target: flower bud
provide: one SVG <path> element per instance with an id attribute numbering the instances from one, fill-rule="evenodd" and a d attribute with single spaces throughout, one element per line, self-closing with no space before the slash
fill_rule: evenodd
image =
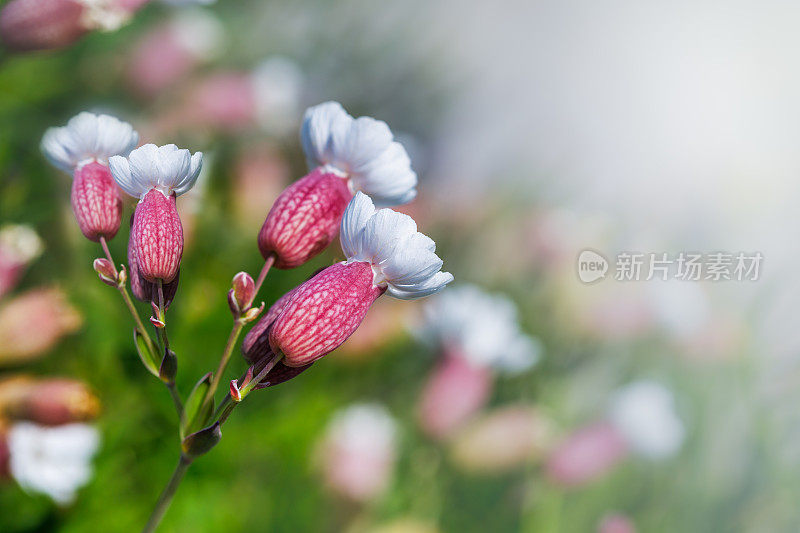
<path id="1" fill-rule="evenodd" d="M 195 458 L 209 452 L 220 440 L 222 435 L 221 430 L 221 426 L 219 422 L 215 422 L 214 424 L 189 435 L 184 439 L 181 446 L 183 454 L 190 458 Z"/>
<path id="2" fill-rule="evenodd" d="M 116 287 L 118 282 L 117 281 L 118 275 L 112 263 L 108 259 L 102 258 L 96 258 L 93 263 L 93 267 L 102 282 L 110 286 Z"/>
<path id="3" fill-rule="evenodd" d="M 24 376 L 19 376 L 0 381 L 0 414 L 8 418 L 29 420 L 44 425 L 55 425 L 92 420 L 98 415 L 100 408 L 99 400 L 82 382 L 65 378 L 53 378 L 40 380 Z"/>
<path id="4" fill-rule="evenodd" d="M 107 166 L 95 162 L 83 165 L 75 170 L 71 194 L 71 202 L 72 208 L 82 233 L 90 240 L 98 243 L 102 236 L 107 240 L 112 239 L 116 234 L 120 226 L 122 209 L 122 202 L 116 185 Z"/>
<path id="5" fill-rule="evenodd" d="M 81 326 L 82 320 L 81 316 L 67 301 L 63 291 L 52 289 L 35 289 L 8 301 L 0 307 L 0 365 L 13 363 L 34 358 L 52 348 L 62 336 L 75 331 Z"/>
<path id="6" fill-rule="evenodd" d="M 335 173 L 318 168 L 286 189 L 274 203 L 259 233 L 258 240 L 259 249 L 265 259 L 274 254 L 277 258 L 275 266 L 281 269 L 288 269 L 300 266 L 326 248 L 337 236 L 342 215 L 352 196 L 345 179 Z"/>
<path id="7" fill-rule="evenodd" d="M 252 277 L 245 272 L 239 272 L 234 277 L 232 283 L 232 288 L 228 294 L 228 299 L 231 310 L 237 317 L 249 309 L 255 296 L 255 283 Z"/>

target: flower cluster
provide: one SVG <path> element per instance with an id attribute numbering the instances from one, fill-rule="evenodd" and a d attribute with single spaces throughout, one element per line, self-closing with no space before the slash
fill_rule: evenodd
<path id="1" fill-rule="evenodd" d="M 234 407 L 253 390 L 289 381 L 342 344 L 360 325 L 371 306 L 383 293 L 404 301 L 432 295 L 454 280 L 437 254 L 434 240 L 419 232 L 411 216 L 375 206 L 407 203 L 416 196 L 417 177 L 404 150 L 384 122 L 367 117 L 353 118 L 337 103 L 329 102 L 307 110 L 300 137 L 312 171 L 282 192 L 269 211 L 258 235 L 258 247 L 266 262 L 257 281 L 244 271 L 235 275 L 227 298 L 235 324 L 216 372 L 203 376 L 184 403 L 176 388 L 177 356 L 170 346 L 167 334 L 167 310 L 176 293 L 184 247 L 183 227 L 176 200 L 196 184 L 204 156 L 173 145 L 138 144 L 138 135 L 130 125 L 113 117 L 82 112 L 63 127 L 49 129 L 42 142 L 42 151 L 56 167 L 73 173 L 72 206 L 81 231 L 88 239 L 101 243 L 105 256 L 92 263 L 101 281 L 118 289 L 134 318 L 137 350 L 146 368 L 168 386 L 181 419 L 181 469 L 212 448 L 221 437 L 221 427 Z M 250 367 L 243 378 L 231 381 L 228 396 L 214 413 L 214 396 L 243 327 L 258 318 L 265 306 L 254 306 L 258 291 L 271 266 L 284 269 L 300 266 L 329 246 L 339 234 L 345 259 L 324 269 L 277 300 L 243 339 L 242 351 Z M 127 266 L 117 271 L 108 243 L 119 230 L 123 207 L 122 192 L 138 200 L 131 218 Z M 126 291 L 128 279 L 135 297 L 151 304 L 156 341 L 149 335 Z M 361 461 L 359 449 L 342 451 L 352 460 Z M 352 496 L 359 498 L 380 488 L 372 485 Z M 383 455 L 375 460 L 383 465 Z"/>

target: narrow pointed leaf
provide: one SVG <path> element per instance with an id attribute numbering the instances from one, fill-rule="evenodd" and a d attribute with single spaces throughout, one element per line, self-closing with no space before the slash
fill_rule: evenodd
<path id="1" fill-rule="evenodd" d="M 201 412 L 202 403 L 210 387 L 212 376 L 210 371 L 199 380 L 190 393 L 184 405 L 183 417 L 181 421 L 180 434 L 182 438 L 187 435 L 203 427 L 211 416 L 214 407 L 212 402 Z"/>
<path id="2" fill-rule="evenodd" d="M 134 338 L 136 349 L 140 359 L 147 370 L 152 374 L 157 377 L 159 376 L 159 369 L 161 361 L 148 347 L 145 337 L 136 329 L 134 329 Z"/>

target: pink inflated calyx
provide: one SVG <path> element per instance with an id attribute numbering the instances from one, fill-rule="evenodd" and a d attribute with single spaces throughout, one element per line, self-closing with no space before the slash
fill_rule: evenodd
<path id="1" fill-rule="evenodd" d="M 75 170 L 71 193 L 71 205 L 81 231 L 90 240 L 98 243 L 102 236 L 107 240 L 113 239 L 119 229 L 121 221 L 122 203 L 118 188 L 107 166 L 94 161 L 79 167 Z"/>
<path id="2" fill-rule="evenodd" d="M 88 30 L 83 21 L 85 6 L 74 0 L 12 0 L 3 6 L 0 12 L 0 39 L 5 46 L 14 51 L 27 51 L 59 48 L 69 45 L 85 34 Z"/>
<path id="3" fill-rule="evenodd" d="M 131 234 L 132 245 L 139 272 L 145 280 L 155 283 L 159 280 L 165 283 L 173 281 L 177 277 L 183 250 L 183 232 L 181 222 L 176 208 L 175 195 L 166 196 L 156 189 L 150 189 L 136 207 Z"/>
<path id="4" fill-rule="evenodd" d="M 346 179 L 338 174 L 319 167 L 284 190 L 273 205 L 260 231 L 258 238 L 259 248 L 265 259 L 273 253 L 276 257 L 275 268 L 288 269 L 301 265 L 324 250 L 337 236 L 342 215 L 352 197 Z"/>
<path id="5" fill-rule="evenodd" d="M 158 302 L 159 300 L 157 285 L 147 280 L 142 276 L 138 266 L 138 262 L 133 244 L 133 239 L 130 239 L 128 245 L 128 266 L 131 289 L 135 297 L 141 301 L 148 302 Z M 176 294 L 179 283 L 180 273 L 179 269 L 174 279 L 170 282 L 163 285 L 162 290 L 165 305 L 165 309 L 169 307 Z"/>
<path id="6" fill-rule="evenodd" d="M 343 262 L 330 266 L 297 288 L 283 310 L 270 327 L 269 341 L 273 351 L 283 355 L 285 364 L 294 367 L 308 364 L 322 357 L 342 344 L 358 327 L 371 305 L 386 289 L 374 285 L 372 265 L 365 262 L 356 261 L 348 263 Z"/>

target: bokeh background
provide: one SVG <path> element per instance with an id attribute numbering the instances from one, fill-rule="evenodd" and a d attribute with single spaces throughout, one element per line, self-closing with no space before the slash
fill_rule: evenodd
<path id="1" fill-rule="evenodd" d="M 800 523 L 800 431 L 796 259 L 800 126 L 800 7 L 785 2 L 701 1 L 427 2 L 221 0 L 203 7 L 147 6 L 116 33 L 94 33 L 63 50 L 19 55 L 4 52 L 0 66 L 0 224 L 30 224 L 43 240 L 43 254 L 31 264 L 14 293 L 58 286 L 79 315 L 81 326 L 34 358 L 0 361 L 2 375 L 66 376 L 87 382 L 103 406 L 96 423 L 102 438 L 91 480 L 72 505 L 57 507 L 45 496 L 26 493 L 10 480 L 0 485 L 0 531 L 131 531 L 141 527 L 177 460 L 176 420 L 168 394 L 142 367 L 131 343 L 131 321 L 114 290 L 98 282 L 90 263 L 102 252 L 82 237 L 69 209 L 69 178 L 50 167 L 39 150 L 41 135 L 82 110 L 110 112 L 134 124 L 146 142 L 173 143 L 206 153 L 205 171 L 195 192 L 179 201 L 187 236 L 178 297 L 170 310 L 170 340 L 179 357 L 178 386 L 185 395 L 199 377 L 215 367 L 231 324 L 225 296 L 233 273 L 259 271 L 262 262 L 254 240 L 264 216 L 284 186 L 307 172 L 297 133 L 305 106 L 338 99 L 351 114 L 383 118 L 406 145 L 420 179 L 419 198 L 406 209 L 436 244 L 455 281 L 505 295 L 516 304 L 520 328 L 542 346 L 537 365 L 524 372 L 493 375 L 494 388 L 471 418 L 472 425 L 508 407 L 536 414 L 516 418 L 470 448 L 466 431 L 434 439 L 419 427 L 419 396 L 442 360 L 440 349 L 416 335 L 426 302 L 379 301 L 365 324 L 347 344 L 289 383 L 255 394 L 234 413 L 217 448 L 194 463 L 163 524 L 163 531 L 796 531 Z M 685 435 L 678 450 L 656 461 L 627 452 L 581 482 L 560 482 L 547 465 L 580 430 L 603 425 L 616 390 L 640 379 L 658 383 L 670 392 Z M 612 257 L 619 252 L 761 252 L 765 258 L 757 282 L 579 282 L 576 258 L 587 247 Z M 357 502 L 326 482 L 326 432 L 343 408 L 362 402 L 381 404 L 396 422 L 384 488 Z M 261 296 L 268 304 L 341 255 L 335 246 L 300 269 L 271 272 Z M 124 257 L 128 230 L 126 223 L 110 247 L 117 260 Z M 509 442 L 525 443 L 507 463 L 493 461 Z M 256 114 L 242 92 L 249 82 L 262 94 Z M 590 465 L 603 463 L 599 446 L 577 454 Z M 232 379 L 246 368 L 238 357 L 228 370 Z M 35 313 L 27 322 L 34 337 L 39 327 Z"/>

